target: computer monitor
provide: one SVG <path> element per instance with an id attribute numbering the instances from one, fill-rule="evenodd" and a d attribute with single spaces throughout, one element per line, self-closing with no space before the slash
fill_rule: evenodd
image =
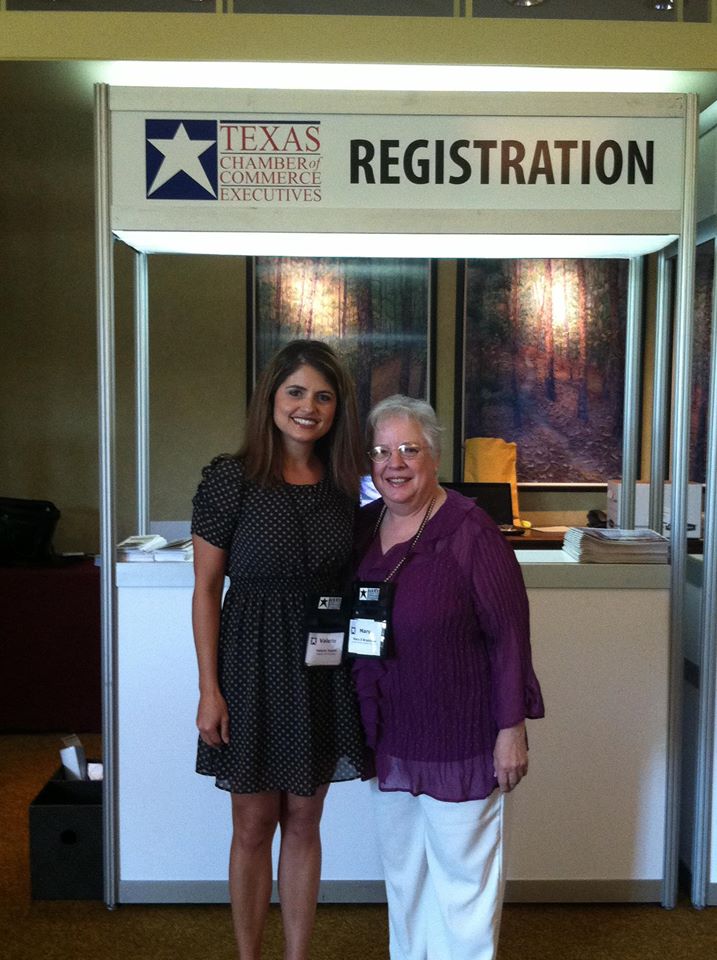
<path id="1" fill-rule="evenodd" d="M 471 499 L 480 507 L 499 525 L 513 525 L 512 495 L 510 483 L 496 482 L 441 482 L 441 486 L 447 489 L 451 489 Z M 371 477 L 367 475 L 361 478 L 361 493 L 360 500 L 362 507 L 380 496 L 373 483 Z"/>
<path id="2" fill-rule="evenodd" d="M 452 489 L 473 500 L 480 507 L 499 525 L 513 524 L 513 518 L 511 484 L 506 482 L 440 482 L 444 488 Z"/>

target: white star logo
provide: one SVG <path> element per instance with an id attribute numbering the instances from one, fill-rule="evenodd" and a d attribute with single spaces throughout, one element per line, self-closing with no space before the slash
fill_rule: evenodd
<path id="1" fill-rule="evenodd" d="M 148 196 L 182 170 L 214 197 L 216 194 L 200 162 L 199 158 L 204 152 L 215 144 L 215 140 L 192 140 L 188 137 L 184 124 L 180 123 L 173 139 L 149 139 L 150 143 L 165 156 L 149 189 Z"/>

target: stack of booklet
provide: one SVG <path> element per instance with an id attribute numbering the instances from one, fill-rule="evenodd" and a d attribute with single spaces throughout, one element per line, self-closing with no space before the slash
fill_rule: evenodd
<path id="1" fill-rule="evenodd" d="M 168 542 L 165 546 L 155 550 L 153 554 L 155 561 L 193 561 L 193 543 L 191 538 L 188 539 L 181 539 Z"/>
<path id="2" fill-rule="evenodd" d="M 117 559 L 122 562 L 135 561 L 154 561 L 153 553 L 156 549 L 168 546 L 165 538 L 159 535 L 133 535 L 120 542 L 117 546 Z"/>
<path id="3" fill-rule="evenodd" d="M 669 563 L 669 540 L 655 531 L 646 528 L 630 529 L 610 529 L 583 527 L 572 527 L 567 530 L 563 542 L 563 549 L 570 557 L 581 562 L 624 563 Z"/>
<path id="4" fill-rule="evenodd" d="M 117 559 L 122 562 L 153 561 L 184 561 L 193 559 L 193 548 L 191 539 L 182 539 L 170 542 L 160 535 L 134 535 L 120 542 L 117 547 Z"/>

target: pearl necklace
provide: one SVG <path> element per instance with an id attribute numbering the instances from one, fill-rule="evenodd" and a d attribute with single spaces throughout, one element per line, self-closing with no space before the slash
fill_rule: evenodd
<path id="1" fill-rule="evenodd" d="M 384 578 L 384 582 L 389 582 L 399 571 L 408 559 L 419 539 L 429 519 L 436 501 L 435 495 L 429 503 L 421 523 L 408 548 L 405 554 L 388 575 Z M 372 539 L 374 539 L 378 533 L 387 510 L 385 503 L 375 526 Z"/>

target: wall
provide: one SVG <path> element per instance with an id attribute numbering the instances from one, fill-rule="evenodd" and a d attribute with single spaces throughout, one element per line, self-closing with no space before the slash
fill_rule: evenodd
<path id="1" fill-rule="evenodd" d="M 2 325 L 0 433 L 1 495 L 52 500 L 62 512 L 55 540 L 56 549 L 95 552 L 98 547 L 97 397 L 93 126 L 91 89 L 80 101 L 64 98 L 62 65 L 0 64 L 0 118 L 4 141 L 0 156 L 0 321 Z M 227 258 L 156 257 L 150 263 L 152 331 L 151 354 L 152 449 L 155 492 L 151 509 L 159 516 L 186 516 L 199 468 L 213 453 L 238 446 L 244 399 L 244 264 Z M 120 536 L 134 531 L 133 271 L 133 253 L 119 244 L 116 249 L 117 361 L 117 439 Z"/>
<path id="2" fill-rule="evenodd" d="M 177 520 L 189 518 L 191 499 L 199 479 L 201 467 L 218 453 L 235 451 L 242 441 L 246 392 L 246 264 L 244 258 L 172 256 L 149 257 L 150 323 L 150 516 L 154 519 Z"/>
<path id="3" fill-rule="evenodd" d="M 19 111 L 0 93 L 0 118 L 3 134 L 0 156 L 0 245 L 0 319 L 3 345 L 0 355 L 2 402 L 0 409 L 0 463 L 2 467 L 1 495 L 55 500 L 62 512 L 57 542 L 65 549 L 91 549 L 96 542 L 97 514 L 95 324 L 93 218 L 92 157 L 92 114 L 78 113 L 69 118 L 52 107 L 26 104 Z"/>
<path id="4" fill-rule="evenodd" d="M 0 3 L 0 58 L 34 60 L 164 60 L 231 61 L 238 57 L 248 61 L 327 62 L 353 62 L 435 64 L 506 64 L 520 66 L 585 67 L 692 71 L 696 91 L 711 71 L 717 69 L 717 12 L 713 6 L 711 23 L 648 23 L 637 21 L 537 20 L 530 15 L 516 19 L 472 17 L 423 17 L 228 15 L 85 13 L 3 11 Z"/>

